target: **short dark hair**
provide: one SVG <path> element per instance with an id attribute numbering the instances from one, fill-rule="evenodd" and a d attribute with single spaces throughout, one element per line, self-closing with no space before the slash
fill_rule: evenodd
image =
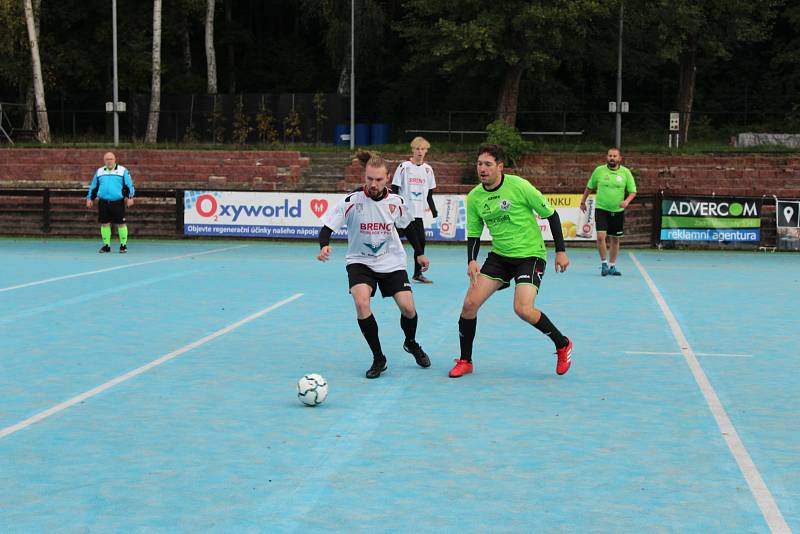
<path id="1" fill-rule="evenodd" d="M 480 145 L 477 155 L 479 156 L 486 153 L 494 157 L 497 163 L 505 163 L 505 153 L 503 148 L 499 145 L 491 143 L 485 143 Z"/>

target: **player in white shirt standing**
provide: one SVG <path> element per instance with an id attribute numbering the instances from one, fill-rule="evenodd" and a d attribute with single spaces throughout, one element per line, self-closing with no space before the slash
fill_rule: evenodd
<path id="1" fill-rule="evenodd" d="M 419 367 L 429 367 L 432 363 L 415 338 L 418 320 L 406 268 L 407 257 L 396 227 L 407 228 L 413 219 L 404 199 L 388 190 L 389 175 L 385 159 L 363 151 L 357 156 L 365 166 L 365 184 L 363 188 L 348 195 L 322 217 L 323 226 L 319 233 L 320 252 L 316 258 L 325 263 L 331 256 L 330 238 L 333 232 L 345 225 L 348 233 L 346 260 L 350 291 L 355 304 L 358 324 L 373 354 L 373 363 L 366 373 L 368 379 L 378 378 L 387 368 L 387 360 L 382 351 L 378 333 L 378 326 L 370 307 L 371 298 L 379 287 L 383 297 L 393 297 L 401 312 L 400 324 L 405 335 L 404 350 L 413 355 Z M 423 254 L 416 232 L 410 232 L 409 239 L 421 270 L 426 271 L 430 262 Z"/>
<path id="2" fill-rule="evenodd" d="M 395 172 L 392 183 L 392 191 L 403 197 L 414 217 L 412 224 L 404 231 L 399 234 L 408 238 L 408 233 L 413 232 L 417 233 L 421 242 L 421 250 L 420 254 L 424 254 L 426 240 L 423 220 L 426 204 L 429 206 L 433 217 L 437 218 L 438 214 L 433 198 L 433 191 L 436 186 L 435 177 L 432 167 L 424 161 L 431 144 L 422 137 L 415 137 L 411 143 L 412 155 L 410 160 L 405 161 L 398 166 Z M 420 265 L 416 260 L 418 257 L 415 251 L 415 267 L 412 279 L 420 283 L 429 284 L 433 282 L 423 275 Z"/>

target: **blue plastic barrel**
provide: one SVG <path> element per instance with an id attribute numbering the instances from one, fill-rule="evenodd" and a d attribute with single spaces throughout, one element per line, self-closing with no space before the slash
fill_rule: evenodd
<path id="1" fill-rule="evenodd" d="M 376 145 L 382 145 L 389 144 L 389 125 L 385 123 L 372 123 L 371 126 L 371 144 Z"/>
<path id="2" fill-rule="evenodd" d="M 350 124 L 336 124 L 335 128 L 334 143 L 337 145 L 349 145 L 349 140 Z"/>
<path id="3" fill-rule="evenodd" d="M 369 145 L 370 143 L 370 131 L 369 124 L 363 123 L 357 123 L 355 126 L 355 144 L 360 146 Z"/>

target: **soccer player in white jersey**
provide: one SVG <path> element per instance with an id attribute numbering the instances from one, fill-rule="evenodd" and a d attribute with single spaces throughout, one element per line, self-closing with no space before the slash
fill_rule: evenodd
<path id="1" fill-rule="evenodd" d="M 410 160 L 404 161 L 397 167 L 392 182 L 392 191 L 402 196 L 413 215 L 414 219 L 410 226 L 404 231 L 400 231 L 401 237 L 410 232 L 416 232 L 421 242 L 421 254 L 424 254 L 426 240 L 423 219 L 426 203 L 435 219 L 438 215 L 433 198 L 433 192 L 436 187 L 435 177 L 432 167 L 424 161 L 427 153 L 430 148 L 430 143 L 422 137 L 415 137 L 411 143 L 412 155 Z M 414 272 L 412 278 L 416 282 L 428 284 L 433 282 L 422 274 L 421 265 L 415 260 L 419 257 L 415 254 Z"/>
<path id="2" fill-rule="evenodd" d="M 419 367 L 429 367 L 432 363 L 415 338 L 418 320 L 406 268 L 407 257 L 396 228 L 406 228 L 414 218 L 401 196 L 391 193 L 387 187 L 389 178 L 386 162 L 382 157 L 364 151 L 357 156 L 365 166 L 365 184 L 362 188 L 348 195 L 322 217 L 323 226 L 319 235 L 320 251 L 316 259 L 325 263 L 331 256 L 330 240 L 332 233 L 345 225 L 348 233 L 348 246 L 346 254 L 346 268 L 348 275 L 350 292 L 355 304 L 358 324 L 373 354 L 373 363 L 366 373 L 368 379 L 378 378 L 387 368 L 387 360 L 382 350 L 378 333 L 378 325 L 371 311 L 370 302 L 379 287 L 384 298 L 392 296 L 401 311 L 400 325 L 405 335 L 404 350 L 413 355 Z M 421 250 L 417 235 L 415 231 L 408 236 L 422 271 L 427 270 L 429 262 Z"/>

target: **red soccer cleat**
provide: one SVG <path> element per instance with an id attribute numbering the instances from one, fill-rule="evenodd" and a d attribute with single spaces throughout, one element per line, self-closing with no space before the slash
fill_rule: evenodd
<path id="1" fill-rule="evenodd" d="M 449 376 L 454 378 L 462 376 L 473 372 L 473 365 L 470 361 L 462 359 L 454 359 L 456 364 L 449 372 Z"/>
<path id="2" fill-rule="evenodd" d="M 567 337 L 568 343 L 565 347 L 556 350 L 557 358 L 557 362 L 556 371 L 558 375 L 562 375 L 566 373 L 569 369 L 571 365 L 571 354 L 573 345 L 571 340 Z"/>

